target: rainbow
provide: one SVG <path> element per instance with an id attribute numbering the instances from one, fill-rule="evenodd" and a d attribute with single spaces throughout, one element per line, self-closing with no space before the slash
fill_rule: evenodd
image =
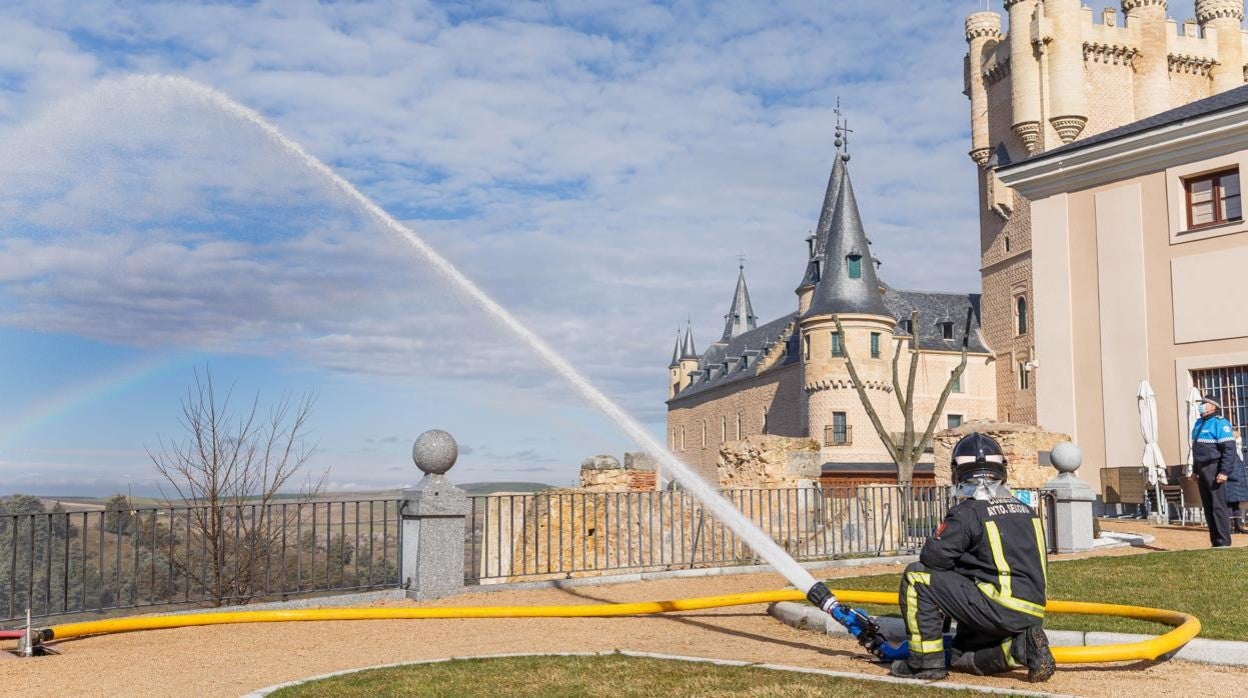
<path id="1" fill-rule="evenodd" d="M 20 437 L 38 428 L 64 418 L 82 406 L 95 401 L 121 392 L 168 369 L 191 362 L 196 358 L 193 354 L 161 352 L 147 355 L 85 380 L 72 383 L 32 403 L 11 422 L 0 425 L 0 447 L 8 445 Z"/>

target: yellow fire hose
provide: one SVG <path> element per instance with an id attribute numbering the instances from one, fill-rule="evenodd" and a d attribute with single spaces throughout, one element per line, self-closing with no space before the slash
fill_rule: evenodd
<path id="1" fill-rule="evenodd" d="M 350 607 L 264 611 L 212 612 L 125 618 L 58 625 L 39 631 L 43 642 L 84 636 L 146 630 L 209 625 L 270 622 L 417 619 L 613 617 L 647 615 L 786 601 L 805 602 L 804 592 L 789 589 L 662 601 L 633 603 L 555 606 L 489 606 L 467 607 L 367 608 Z M 1156 659 L 1180 648 L 1200 632 L 1200 620 L 1188 614 L 1170 610 L 1123 605 L 1053 600 L 1045 606 L 1049 612 L 1126 617 L 1177 626 L 1166 634 L 1141 642 L 1095 646 L 1052 647 L 1056 662 L 1063 664 L 1090 663 Z M 898 605 L 896 593 L 845 590 L 833 592 L 842 602 Z"/>

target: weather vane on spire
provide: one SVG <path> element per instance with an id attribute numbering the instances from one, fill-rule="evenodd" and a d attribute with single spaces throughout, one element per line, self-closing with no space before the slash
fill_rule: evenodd
<path id="1" fill-rule="evenodd" d="M 743 270 L 746 257 L 742 251 L 737 257 L 739 264 L 739 270 Z"/>
<path id="2" fill-rule="evenodd" d="M 849 134 L 854 132 L 848 125 L 848 119 L 846 119 L 844 125 L 840 128 L 841 137 L 837 140 L 843 143 L 845 151 L 842 155 L 843 161 L 848 162 L 850 158 L 848 143 L 849 141 Z"/>
<path id="3" fill-rule="evenodd" d="M 836 116 L 835 139 L 835 147 L 839 150 L 843 144 L 843 137 L 842 114 L 840 102 L 840 98 L 839 95 L 836 99 L 836 105 L 834 109 Z"/>

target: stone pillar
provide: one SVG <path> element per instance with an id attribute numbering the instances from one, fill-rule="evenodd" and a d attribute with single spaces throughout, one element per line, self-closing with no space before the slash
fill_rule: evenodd
<path id="1" fill-rule="evenodd" d="M 1217 61 L 1211 69 L 1214 95 L 1244 85 L 1244 59 L 1241 26 L 1244 16 L 1244 0 L 1195 0 L 1195 10 L 1197 22 L 1207 31 L 1212 30 L 1216 33 L 1218 56 Z"/>
<path id="2" fill-rule="evenodd" d="M 981 12 L 970 15 L 966 21 L 966 39 L 969 45 L 968 62 L 967 89 L 971 104 L 972 141 L 971 158 L 981 167 L 985 167 L 993 150 L 989 132 L 987 91 L 983 76 L 984 60 L 987 52 L 995 47 L 1001 38 L 1001 17 L 993 12 Z"/>
<path id="3" fill-rule="evenodd" d="M 1008 37 L 1010 52 L 1012 96 L 1012 130 L 1024 145 L 1029 156 L 1041 150 L 1041 76 L 1039 60 L 1033 47 L 1032 22 L 1036 16 L 1037 0 L 1005 0 L 1009 18 Z"/>
<path id="4" fill-rule="evenodd" d="M 1059 474 L 1043 485 L 1045 491 L 1053 494 L 1055 501 L 1052 519 L 1057 550 L 1061 553 L 1085 551 L 1094 546 L 1094 532 L 1092 506 L 1095 496 L 1094 491 L 1073 473 L 1081 466 L 1081 452 L 1073 443 L 1065 442 L 1054 447 L 1051 453 L 1051 459 Z"/>
<path id="5" fill-rule="evenodd" d="M 456 487 L 444 475 L 455 463 L 458 453 L 457 444 L 450 434 L 441 430 L 431 430 L 420 435 L 413 446 L 412 458 L 417 466 L 425 475 L 415 488 L 402 491 L 399 509 L 402 521 L 402 549 L 401 580 L 410 599 L 425 600 L 457 594 L 463 590 L 465 518 L 470 511 L 471 503 L 464 491 Z"/>

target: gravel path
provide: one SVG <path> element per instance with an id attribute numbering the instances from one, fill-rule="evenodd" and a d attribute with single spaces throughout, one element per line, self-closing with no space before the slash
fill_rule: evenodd
<path id="1" fill-rule="evenodd" d="M 0 662 L 0 683 L 10 692 L 26 689 L 56 694 L 236 696 L 256 688 L 313 675 L 363 666 L 437 657 L 524 652 L 632 650 L 816 667 L 883 675 L 887 668 L 867 662 L 854 643 L 790 628 L 767 616 L 763 605 L 655 617 L 608 619 L 545 619 L 318 622 L 257 624 L 164 630 L 73 640 L 62 645 L 62 656 Z M 957 680 L 1009 688 L 1041 688 L 1055 692 L 1093 696 L 1182 694 L 1213 695 L 1248 682 L 1248 670 L 1172 661 L 1158 664 L 1090 665 L 1064 668 L 1047 684 L 1032 687 L 1018 676 L 985 678 L 956 675 Z M 605 586 L 469 594 L 429 604 L 438 606 L 565 604 L 653 600 L 772 589 L 785 586 L 783 579 L 769 573 L 708 578 L 662 580 Z M 1171 549 L 1208 545 L 1203 530 L 1146 529 L 1158 538 L 1153 547 Z M 898 570 L 896 565 L 845 570 L 847 576 Z M 1111 522 L 1105 528 L 1145 530 L 1139 523 Z M 1114 554 L 1139 553 L 1135 548 Z"/>

